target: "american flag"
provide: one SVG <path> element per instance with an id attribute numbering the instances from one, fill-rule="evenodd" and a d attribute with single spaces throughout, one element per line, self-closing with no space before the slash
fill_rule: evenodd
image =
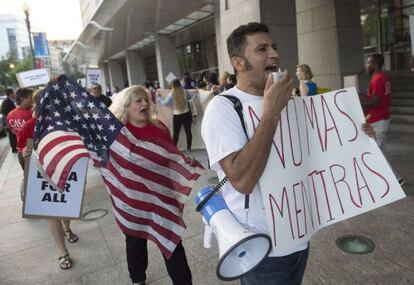
<path id="1" fill-rule="evenodd" d="M 62 75 L 56 80 L 50 82 L 44 91 L 37 111 L 38 117 L 34 138 L 34 147 L 37 157 L 45 175 L 52 184 L 62 189 L 73 165 L 79 158 L 90 155 L 93 160 L 100 165 L 102 175 L 110 195 L 117 223 L 124 233 L 141 238 L 149 239 L 155 242 L 165 256 L 169 258 L 182 237 L 186 227 L 182 218 L 184 203 L 195 181 L 204 170 L 199 163 L 191 163 L 174 145 L 158 139 L 150 140 L 138 139 L 112 115 L 105 105 L 97 100 L 76 83 Z"/>

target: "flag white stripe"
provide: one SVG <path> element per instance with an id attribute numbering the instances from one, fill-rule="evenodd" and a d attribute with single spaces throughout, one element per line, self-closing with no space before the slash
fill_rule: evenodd
<path id="1" fill-rule="evenodd" d="M 181 211 L 176 207 L 172 205 L 166 203 L 159 199 L 157 196 L 132 189 L 127 187 L 118 179 L 116 175 L 114 175 L 106 169 L 102 171 L 102 175 L 104 176 L 108 183 L 109 183 L 115 188 L 120 191 L 124 194 L 129 198 L 137 201 L 141 201 L 153 204 L 162 206 L 162 207 L 170 212 L 175 215 L 181 217 Z M 110 192 L 109 188 L 108 189 Z"/>
<path id="2" fill-rule="evenodd" d="M 44 169 L 46 170 L 48 166 L 51 162 L 56 156 L 57 154 L 66 148 L 68 148 L 72 146 L 81 145 L 79 146 L 84 146 L 82 142 L 83 141 L 67 141 L 67 142 L 59 144 L 54 147 L 48 151 L 48 152 L 44 157 L 43 161 Z M 78 149 L 83 152 L 86 150 L 82 149 Z M 39 148 L 39 154 L 41 150 Z"/>
<path id="3" fill-rule="evenodd" d="M 75 136 L 79 137 L 79 140 L 81 140 L 79 134 L 75 132 L 67 132 L 59 130 L 60 131 L 54 131 L 50 133 L 49 133 L 44 137 L 41 139 L 38 145 L 38 152 L 46 146 L 49 142 L 55 140 L 53 139 L 59 138 L 63 136 Z"/>
<path id="4" fill-rule="evenodd" d="M 128 160 L 132 163 L 148 170 L 156 173 L 161 175 L 182 185 L 185 186 L 190 182 L 183 176 L 178 172 L 171 168 L 165 167 L 140 155 L 139 154 L 130 152 L 130 150 L 123 145 L 117 141 L 115 141 L 112 146 L 111 149 L 121 157 L 128 157 Z M 154 149 L 147 149 L 152 151 Z"/>
<path id="5" fill-rule="evenodd" d="M 148 225 L 143 225 L 130 222 L 124 218 L 123 217 L 123 216 L 114 209 L 114 214 L 117 220 L 125 227 L 135 231 L 139 231 L 146 232 L 150 235 L 154 237 L 156 239 L 165 247 L 172 253 L 175 249 L 177 245 L 171 241 L 167 239 L 161 235 L 150 226 Z"/>
<path id="6" fill-rule="evenodd" d="M 162 195 L 176 199 L 181 202 L 186 200 L 187 196 L 177 191 L 172 190 L 169 188 L 150 180 L 140 176 L 128 169 L 121 167 L 111 156 L 109 161 L 122 177 L 126 178 L 133 181 L 141 183 L 153 191 Z M 102 168 L 102 175 L 107 175 L 111 172 L 109 170 Z M 110 173 L 114 176 L 115 174 Z"/>

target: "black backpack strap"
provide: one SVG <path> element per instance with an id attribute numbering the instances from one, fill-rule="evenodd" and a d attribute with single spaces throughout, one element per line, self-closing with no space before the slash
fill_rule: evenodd
<path id="1" fill-rule="evenodd" d="M 238 115 L 242 126 L 247 139 L 248 141 L 249 139 L 247 131 L 244 120 L 243 113 L 243 107 L 240 100 L 235 96 L 231 95 L 222 94 L 219 96 L 222 96 L 226 98 L 232 102 L 234 106 L 234 108 Z"/>
<path id="2" fill-rule="evenodd" d="M 226 98 L 232 102 L 234 106 L 234 108 L 238 115 L 245 134 L 248 141 L 249 141 L 249 139 L 247 131 L 244 120 L 243 113 L 243 107 L 241 102 L 237 97 L 232 95 L 220 94 L 220 96 L 222 96 Z M 245 195 L 245 209 L 248 210 L 249 206 L 249 195 Z M 225 179 L 227 179 L 227 177 L 225 177 L 222 181 Z"/>

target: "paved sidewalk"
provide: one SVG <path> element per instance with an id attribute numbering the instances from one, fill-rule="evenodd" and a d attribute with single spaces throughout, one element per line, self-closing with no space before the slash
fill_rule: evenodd
<path id="1" fill-rule="evenodd" d="M 89 168 L 83 212 L 93 209 L 108 209 L 108 214 L 100 219 L 92 221 L 72 221 L 72 230 L 79 235 L 79 242 L 68 245 L 75 266 L 70 270 L 62 271 L 58 266 L 58 255 L 46 222 L 42 220 L 21 219 L 21 203 L 18 191 L 22 174 L 16 155 L 10 153 L 6 158 L 0 170 L 0 284 L 100 284 L 131 284 L 128 276 L 123 235 L 115 223 L 108 195 L 96 168 Z M 391 164 L 407 179 L 404 188 L 407 198 L 392 204 L 329 227 L 318 232 L 312 240 L 309 261 L 303 284 L 414 284 L 414 180 L 412 174 L 414 159 L 414 138 L 391 137 L 389 147 Z M 203 229 L 199 214 L 195 213 L 193 199 L 194 191 L 188 201 L 184 216 L 188 229 L 185 234 L 184 242 L 195 285 L 214 284 L 238 284 L 238 282 L 219 282 L 214 274 L 218 258 L 217 250 L 207 250 L 202 247 Z M 370 254 L 361 256 L 347 254 L 339 250 L 335 244 L 336 238 L 344 234 L 362 234 L 374 240 L 377 248 Z M 147 284 L 171 284 L 165 268 L 163 259 L 157 248 L 149 241 L 149 267 L 147 273 Z M 196 157 L 206 164 L 205 151 L 196 151 Z"/>

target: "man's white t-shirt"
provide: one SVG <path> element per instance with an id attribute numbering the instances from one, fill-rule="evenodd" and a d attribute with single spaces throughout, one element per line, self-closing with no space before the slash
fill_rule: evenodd
<path id="1" fill-rule="evenodd" d="M 215 96 L 209 103 L 205 111 L 201 128 L 201 132 L 208 154 L 211 169 L 216 171 L 220 180 L 226 176 L 218 162 L 230 154 L 241 150 L 247 142 L 247 139 L 237 113 L 232 102 L 228 99 L 222 96 Z M 229 209 L 241 224 L 247 225 L 250 230 L 257 233 L 264 233 L 269 235 L 269 233 L 263 201 L 259 184 L 257 183 L 249 197 L 249 208 L 248 219 L 246 222 L 246 210 L 244 209 L 245 199 L 245 195 L 234 189 L 230 182 L 226 182 L 221 189 L 222 196 L 226 202 Z M 259 96 L 251 95 L 240 90 L 236 86 L 221 94 L 236 96 L 242 104 L 253 101 L 263 101 L 263 97 Z M 307 242 L 295 248 L 277 255 L 271 252 L 269 256 L 284 256 L 307 248 L 308 244 Z"/>

